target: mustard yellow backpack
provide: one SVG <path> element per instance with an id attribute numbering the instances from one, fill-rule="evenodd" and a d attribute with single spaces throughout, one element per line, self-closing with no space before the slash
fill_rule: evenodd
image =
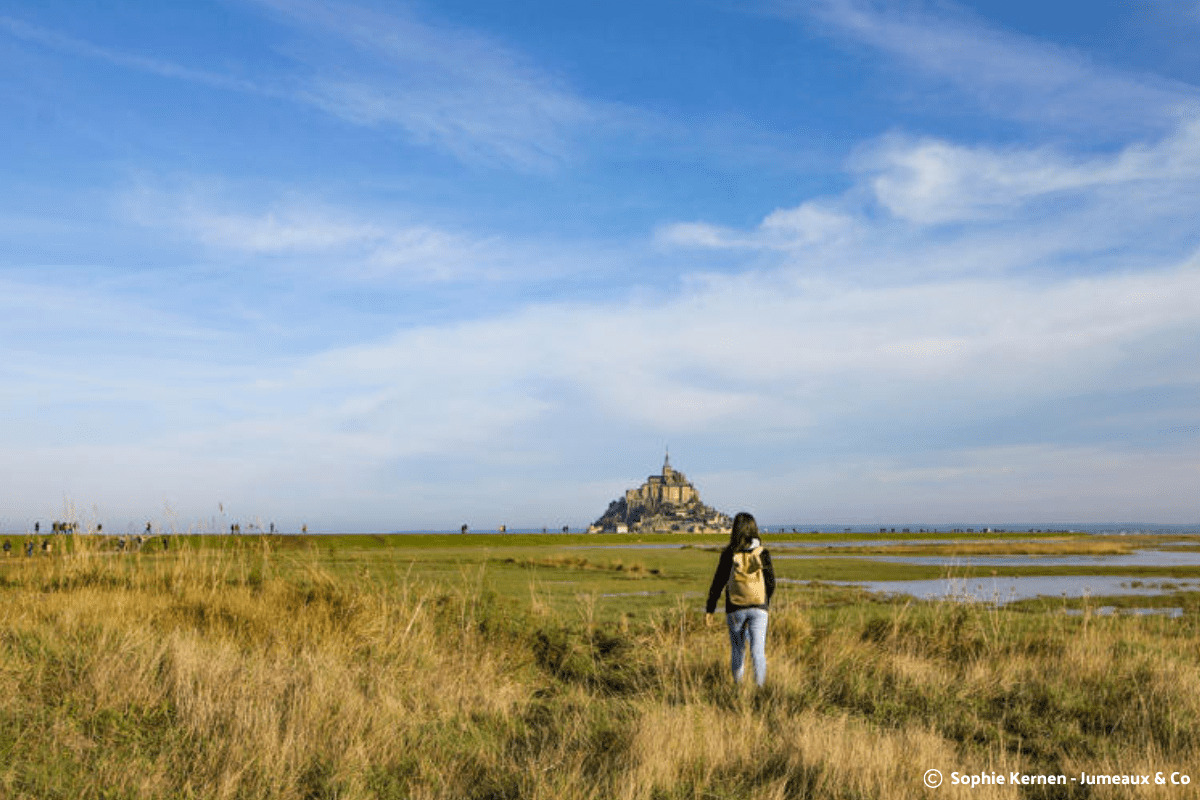
<path id="1" fill-rule="evenodd" d="M 733 605 L 744 606 L 764 605 L 767 601 L 765 581 L 763 572 L 762 547 L 758 546 L 749 551 L 739 551 L 732 554 L 733 564 L 727 584 L 728 599 Z"/>

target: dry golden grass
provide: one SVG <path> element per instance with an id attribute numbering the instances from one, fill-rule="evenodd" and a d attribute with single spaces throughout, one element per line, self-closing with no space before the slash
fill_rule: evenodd
<path id="1" fill-rule="evenodd" d="M 8 563 L 0 576 L 0 731 L 0 796 L 7 798 L 627 798 L 1183 797 L 1180 788 L 1026 787 L 950 787 L 949 772 L 1091 773 L 1181 771 L 1200 778 L 1200 636 L 1195 621 L 1032 614 L 949 605 L 823 607 L 808 594 L 781 594 L 771 617 L 769 682 L 764 690 L 731 685 L 724 628 L 704 628 L 697 610 L 678 604 L 638 623 L 598 624 L 594 596 L 583 594 L 573 614 L 556 613 L 529 598 L 492 595 L 486 569 L 464 570 L 455 581 L 423 582 L 418 570 L 386 582 L 367 576 L 333 579 L 314 556 L 282 556 L 267 549 L 177 552 L 151 558 L 89 553 Z M 943 770 L 948 783 L 928 790 L 920 780 L 930 766 Z"/>

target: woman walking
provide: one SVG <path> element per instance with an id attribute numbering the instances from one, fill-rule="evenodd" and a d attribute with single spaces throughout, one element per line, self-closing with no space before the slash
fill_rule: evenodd
<path id="1" fill-rule="evenodd" d="M 756 684 L 762 687 L 766 677 L 765 641 L 767 632 L 769 603 L 775 587 L 775 577 L 769 552 L 762 547 L 755 518 L 750 514 L 742 511 L 735 516 L 728 545 L 722 552 L 709 591 L 706 608 L 706 624 L 710 623 L 722 590 L 725 590 L 725 606 L 732 651 L 731 664 L 734 680 L 740 682 L 744 672 L 744 664 L 747 642 L 750 648 Z"/>

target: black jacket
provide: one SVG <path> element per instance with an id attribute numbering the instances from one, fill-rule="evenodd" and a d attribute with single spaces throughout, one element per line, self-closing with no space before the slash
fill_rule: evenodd
<path id="1" fill-rule="evenodd" d="M 707 613 L 714 613 L 721 592 L 725 589 L 725 609 L 727 614 L 745 608 L 761 608 L 767 611 L 775 586 L 775 578 L 772 562 L 768 551 L 764 548 L 761 553 L 767 602 L 763 604 L 747 606 L 736 605 L 731 603 L 726 588 L 733 564 L 733 551 L 727 546 L 722 552 L 709 590 L 706 608 Z"/>

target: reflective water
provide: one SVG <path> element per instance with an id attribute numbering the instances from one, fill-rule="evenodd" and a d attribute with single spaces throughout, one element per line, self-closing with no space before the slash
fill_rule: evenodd
<path id="1" fill-rule="evenodd" d="M 1132 595 L 1155 595 L 1170 591 L 1200 591 L 1200 579 L 1150 579 L 1128 576 L 1027 576 L 1023 577 L 952 578 L 894 581 L 827 581 L 834 584 L 861 587 L 872 592 L 909 595 L 921 599 L 952 599 L 987 602 L 1001 604 L 1017 600 L 1041 597 L 1074 597 Z M 785 583 L 808 583 L 781 579 Z"/>
<path id="2" fill-rule="evenodd" d="M 1119 608 L 1112 606 L 1103 606 L 1092 610 L 1092 614 L 1103 616 L 1121 615 L 1138 616 L 1164 616 L 1172 618 L 1178 618 L 1183 616 L 1183 607 L 1135 608 Z M 1067 609 L 1065 613 L 1070 616 L 1082 616 L 1085 612 L 1080 609 Z"/>
<path id="3" fill-rule="evenodd" d="M 831 581 L 840 585 L 859 586 L 868 591 L 935 599 L 956 599 L 1000 603 L 1039 597 L 1072 597 L 1134 595 L 1151 596 L 1179 590 L 1200 592 L 1200 578 L 1150 578 L 1131 576 L 1021 576 L 878 581 Z M 1105 555 L 903 555 L 812 552 L 826 548 L 842 548 L 956 544 L 968 546 L 979 541 L 935 537 L 915 539 L 842 539 L 815 541 L 767 541 L 775 560 L 837 558 L 903 564 L 942 566 L 952 571 L 956 567 L 1200 567 L 1200 550 L 1139 549 L 1128 553 Z M 684 548 L 717 551 L 721 545 L 684 545 L 670 542 L 583 546 L 578 549 L 633 550 L 672 550 Z M 1009 544 L 1034 540 L 1005 538 L 1002 542 Z M 1200 542 L 1184 540 L 1170 545 L 1196 545 Z M 780 578 L 781 583 L 809 583 Z M 1166 613 L 1155 609 L 1145 613 Z"/>
<path id="4" fill-rule="evenodd" d="M 963 544 L 963 539 L 939 538 L 935 539 L 885 540 L 881 539 L 867 540 L 776 541 L 767 541 L 766 545 L 771 550 L 834 548 L 861 547 L 883 547 L 901 545 L 928 545 Z M 723 545 L 717 543 L 700 545 L 683 545 L 672 542 L 660 542 L 658 543 L 638 543 L 583 545 L 566 545 L 561 549 L 618 550 L 644 550 L 649 549 L 672 550 L 688 548 L 697 549 L 719 550 Z M 1034 541 L 1029 539 L 1006 539 L 1006 543 Z"/>
<path id="5" fill-rule="evenodd" d="M 895 539 L 855 540 L 796 541 L 769 542 L 768 546 L 772 549 L 805 548 L 884 547 L 902 545 L 929 545 L 962 544 L 965 540 L 950 538 L 928 538 L 924 539 L 911 539 L 899 540 Z M 1005 542 L 1023 542 L 1032 540 L 1026 539 L 1006 539 Z"/>
<path id="6" fill-rule="evenodd" d="M 937 556 L 831 554 L 827 556 L 778 554 L 775 559 L 806 559 L 832 557 L 840 557 L 892 563 L 945 566 L 949 567 L 962 566 L 1112 566 L 1120 567 L 1139 566 L 1169 567 L 1174 566 L 1200 566 L 1200 552 L 1153 550 L 1138 550 L 1125 554 L 1097 555 L 1044 555 L 1028 554 L 985 556 L 970 555 L 958 556 L 941 555 Z"/>

